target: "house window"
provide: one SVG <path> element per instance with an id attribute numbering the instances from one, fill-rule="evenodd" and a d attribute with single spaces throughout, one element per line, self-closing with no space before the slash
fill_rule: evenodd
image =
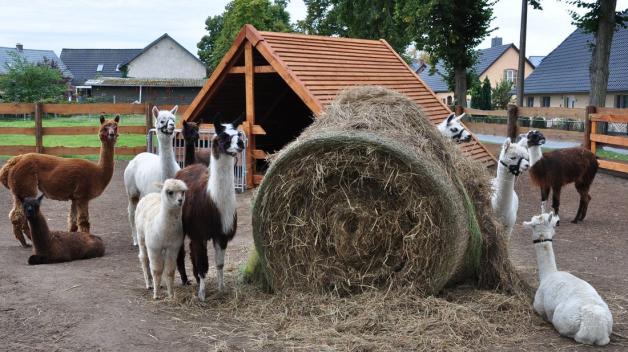
<path id="1" fill-rule="evenodd" d="M 546 96 L 542 97 L 542 105 L 540 106 L 545 107 L 550 107 L 550 98 L 549 96 Z"/>
<path id="2" fill-rule="evenodd" d="M 103 70 L 104 64 L 98 64 L 97 69 L 96 71 L 98 72 L 102 72 Z"/>
<path id="3" fill-rule="evenodd" d="M 118 72 L 120 71 L 120 66 L 122 65 L 118 64 L 117 63 L 115 71 Z"/>
<path id="4" fill-rule="evenodd" d="M 517 85 L 516 84 L 517 74 L 517 70 L 511 69 L 508 69 L 504 70 L 504 79 L 513 83 L 513 86 Z"/>
<path id="5" fill-rule="evenodd" d="M 534 105 L 534 98 L 532 95 L 531 97 L 527 97 L 527 107 L 533 107 Z"/>
<path id="6" fill-rule="evenodd" d="M 628 108 L 628 95 L 616 95 L 615 103 L 615 107 L 618 108 Z"/>

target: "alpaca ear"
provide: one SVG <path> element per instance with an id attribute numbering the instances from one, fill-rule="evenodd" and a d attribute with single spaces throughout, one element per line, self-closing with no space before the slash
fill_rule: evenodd
<path id="1" fill-rule="evenodd" d="M 161 190 L 163 188 L 163 184 L 164 183 L 160 182 L 157 181 L 152 184 L 157 187 L 157 188 Z"/>
<path id="2" fill-rule="evenodd" d="M 100 124 L 102 125 L 105 121 L 106 120 L 104 115 L 101 115 L 100 118 Z"/>
<path id="3" fill-rule="evenodd" d="M 153 106 L 152 110 L 152 114 L 155 119 L 157 119 L 157 118 L 159 114 L 159 110 L 157 106 Z"/>
<path id="4" fill-rule="evenodd" d="M 505 141 L 503 145 L 503 149 L 506 150 L 510 147 L 511 143 L 511 140 L 508 136 Z"/>
<path id="5" fill-rule="evenodd" d="M 176 104 L 170 112 L 174 115 L 175 115 L 178 109 L 178 105 L 177 106 Z"/>
<path id="6" fill-rule="evenodd" d="M 44 198 L 44 194 L 42 193 L 41 195 L 37 197 L 37 201 L 40 205 L 43 198 Z"/>
<path id="7" fill-rule="evenodd" d="M 232 122 L 232 125 L 234 129 L 238 129 L 237 128 L 244 120 L 244 113 L 242 113 L 236 120 Z"/>
<path id="8" fill-rule="evenodd" d="M 449 125 L 454 117 L 455 117 L 455 113 L 451 113 L 447 118 L 446 121 L 447 125 Z"/>
<path id="9" fill-rule="evenodd" d="M 455 120 L 459 122 L 460 120 L 461 122 L 462 117 L 463 119 L 466 113 L 463 113 L 457 117 L 456 118 Z"/>
<path id="10" fill-rule="evenodd" d="M 533 222 L 531 221 L 525 221 L 521 224 L 526 228 L 531 229 L 533 224 Z"/>
<path id="11" fill-rule="evenodd" d="M 223 132 L 224 132 L 225 128 L 220 122 L 220 120 L 218 117 L 218 115 L 215 115 L 212 123 L 214 127 L 215 133 L 215 134 L 219 134 Z"/>
<path id="12" fill-rule="evenodd" d="M 116 117 L 114 119 L 115 122 L 118 123 L 120 122 L 120 115 L 116 115 Z"/>
<path id="13" fill-rule="evenodd" d="M 183 126 L 187 126 L 188 124 L 187 120 L 183 120 L 182 123 Z"/>

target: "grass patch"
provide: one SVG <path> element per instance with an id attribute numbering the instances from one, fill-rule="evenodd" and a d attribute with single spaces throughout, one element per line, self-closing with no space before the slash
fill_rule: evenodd
<path id="1" fill-rule="evenodd" d="M 99 159 L 99 155 L 94 154 L 92 155 L 61 155 L 61 157 L 68 158 L 75 158 L 96 161 Z M 124 161 L 128 161 L 134 158 L 134 155 L 114 155 L 114 160 Z M 5 161 L 13 157 L 15 157 L 11 155 L 0 155 L 0 161 Z"/>
<path id="2" fill-rule="evenodd" d="M 97 135 L 52 135 L 43 137 L 43 143 L 44 147 L 64 146 L 67 147 L 99 147 L 101 143 Z M 35 136 L 27 135 L 2 135 L 0 142 L 0 145 L 35 145 Z M 116 146 L 121 147 L 142 146 L 146 144 L 146 135 L 129 135 L 125 134 L 119 136 Z"/>
<path id="3" fill-rule="evenodd" d="M 628 161 L 628 155 L 610 151 L 599 149 L 596 152 L 596 156 L 597 156 L 604 159 L 622 161 Z"/>
<path id="4" fill-rule="evenodd" d="M 97 126 L 100 124 L 99 119 L 100 115 L 78 115 L 54 117 L 54 115 L 47 115 L 43 118 L 42 123 L 43 127 L 58 127 L 91 126 Z M 0 127 L 18 127 L 22 128 L 35 126 L 33 118 L 29 117 L 30 118 L 0 118 Z M 126 126 L 141 126 L 145 125 L 145 115 L 134 114 L 136 115 L 122 115 L 120 124 Z M 104 115 L 108 118 L 112 118 L 116 115 Z"/>

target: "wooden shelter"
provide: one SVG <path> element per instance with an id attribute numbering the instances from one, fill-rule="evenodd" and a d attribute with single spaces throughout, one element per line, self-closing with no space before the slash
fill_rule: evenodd
<path id="1" fill-rule="evenodd" d="M 299 135 L 301 131 L 311 123 L 312 116 L 320 114 L 341 89 L 357 85 L 378 85 L 387 87 L 404 94 L 417 103 L 435 125 L 449 115 L 450 111 L 406 64 L 385 40 L 365 40 L 257 31 L 252 25 L 245 25 L 240 32 L 229 50 L 185 113 L 183 119 L 208 123 L 219 113 L 222 120 L 234 119 L 245 111 L 246 119 L 243 128 L 249 140 L 249 146 L 247 155 L 248 185 L 258 184 L 262 177 L 266 155 L 279 149 Z M 470 143 L 460 144 L 463 152 L 489 166 L 496 164 L 494 158 L 474 136 Z"/>

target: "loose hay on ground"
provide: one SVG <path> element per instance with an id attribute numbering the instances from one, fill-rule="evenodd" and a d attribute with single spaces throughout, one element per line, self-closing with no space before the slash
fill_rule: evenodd
<path id="1" fill-rule="evenodd" d="M 509 262 L 504 237 L 491 212 L 489 177 L 483 167 L 465 157 L 450 141 L 444 139 L 415 104 L 402 95 L 380 87 L 360 87 L 343 92 L 298 139 L 284 148 L 274 157 L 255 198 L 253 209 L 253 233 L 263 272 L 274 290 L 297 289 L 325 292 L 353 293 L 373 288 L 412 287 L 427 293 L 439 292 L 445 285 L 472 278 L 483 287 L 521 292 L 526 290 Z"/>

